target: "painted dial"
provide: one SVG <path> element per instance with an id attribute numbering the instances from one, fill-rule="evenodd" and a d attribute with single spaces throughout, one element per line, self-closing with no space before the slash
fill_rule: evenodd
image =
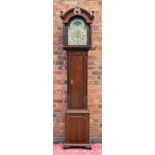
<path id="1" fill-rule="evenodd" d="M 87 27 L 85 23 L 82 19 L 78 18 L 74 19 L 73 19 L 70 24 L 68 28 L 68 45 L 87 45 Z"/>

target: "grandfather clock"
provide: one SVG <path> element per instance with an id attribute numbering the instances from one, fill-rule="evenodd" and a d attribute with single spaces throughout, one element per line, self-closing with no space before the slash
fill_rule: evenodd
<path id="1" fill-rule="evenodd" d="M 61 17 L 63 21 L 63 47 L 67 52 L 67 60 L 68 68 L 67 66 L 68 74 L 68 85 L 67 83 L 68 91 L 68 100 L 67 107 L 65 115 L 65 133 L 66 137 L 65 141 L 64 148 L 75 147 L 80 147 L 91 148 L 89 134 L 90 127 L 89 129 L 90 120 L 89 118 L 90 114 L 88 110 L 87 109 L 87 68 L 88 52 L 91 47 L 92 43 L 91 39 L 92 37 L 92 22 L 94 18 L 94 13 L 92 10 L 92 14 L 85 10 L 77 7 L 69 10 L 63 14 L 62 10 L 61 13 Z"/>

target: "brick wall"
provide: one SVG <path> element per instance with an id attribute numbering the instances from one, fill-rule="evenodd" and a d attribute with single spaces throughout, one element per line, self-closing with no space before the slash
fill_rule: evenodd
<path id="1" fill-rule="evenodd" d="M 54 66 L 53 73 L 53 105 L 54 121 L 53 126 L 54 124 L 54 143 L 60 142 L 64 142 L 65 130 L 64 118 L 65 116 L 65 110 L 67 106 L 67 62 L 66 51 L 62 49 L 62 21 L 60 17 L 60 11 L 67 11 L 67 10 L 77 6 L 87 10 L 88 11 L 95 11 L 95 16 L 93 24 L 93 31 L 92 35 L 93 45 L 94 48 L 89 51 L 88 64 L 88 108 L 90 111 L 90 132 L 91 142 L 94 143 L 101 142 L 102 132 L 102 105 L 101 97 L 102 74 L 101 72 L 102 70 L 102 24 L 101 19 L 102 13 L 101 8 L 102 0 L 53 0 L 53 16 L 54 14 L 53 21 L 54 25 L 53 26 L 53 60 L 53 68 Z"/>

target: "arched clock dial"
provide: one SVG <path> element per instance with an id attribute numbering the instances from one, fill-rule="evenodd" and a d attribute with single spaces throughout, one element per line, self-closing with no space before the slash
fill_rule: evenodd
<path id="1" fill-rule="evenodd" d="M 72 20 L 69 27 L 68 28 L 68 45 L 87 45 L 87 28 L 85 23 L 82 19 L 78 18 L 76 18 Z"/>

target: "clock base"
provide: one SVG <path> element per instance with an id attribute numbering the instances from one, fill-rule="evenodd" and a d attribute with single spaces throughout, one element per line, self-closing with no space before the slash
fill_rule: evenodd
<path id="1" fill-rule="evenodd" d="M 65 143 L 63 147 L 65 149 L 72 148 L 70 147 L 75 148 L 80 147 L 81 148 L 92 149 L 91 144 L 73 144 Z"/>

